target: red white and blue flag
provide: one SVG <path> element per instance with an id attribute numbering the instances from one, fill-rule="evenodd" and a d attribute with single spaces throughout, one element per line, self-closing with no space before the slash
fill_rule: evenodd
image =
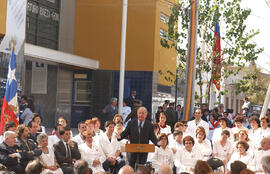
<path id="1" fill-rule="evenodd" d="M 213 56 L 213 62 L 212 71 L 213 83 L 216 87 L 217 90 L 220 91 L 220 87 L 221 73 L 221 53 L 220 30 L 219 21 L 217 16 L 217 18 L 215 26 L 214 39 Z"/>
<path id="2" fill-rule="evenodd" d="M 0 134 L 1 134 L 7 121 L 12 121 L 17 124 L 18 124 L 18 120 L 17 116 L 18 112 L 18 102 L 17 85 L 16 66 L 15 54 L 14 53 L 14 49 L 13 47 L 9 65 L 9 67 L 7 80 L 5 92 L 5 95 L 1 111 L 1 117 L 0 130 Z"/>

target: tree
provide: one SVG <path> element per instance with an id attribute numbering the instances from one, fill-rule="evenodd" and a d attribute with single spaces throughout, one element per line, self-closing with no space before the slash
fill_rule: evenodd
<path id="1" fill-rule="evenodd" d="M 197 45 L 196 70 L 196 77 L 197 83 L 200 87 L 200 90 L 196 92 L 199 103 L 202 103 L 202 98 L 204 97 L 208 103 L 210 99 L 210 92 L 213 87 L 212 82 L 215 79 L 220 78 L 213 74 L 215 67 L 212 62 L 214 61 L 215 57 L 213 50 L 215 40 L 214 37 L 214 26 L 218 18 L 221 26 L 221 61 L 219 66 L 221 66 L 221 77 L 224 79 L 228 78 L 231 74 L 235 75 L 250 62 L 254 61 L 258 58 L 258 54 L 262 52 L 263 48 L 258 48 L 256 44 L 252 42 L 252 38 L 259 33 L 259 31 L 251 30 L 247 30 L 246 21 L 252 10 L 241 8 L 241 0 L 216 0 L 212 1 L 206 0 L 200 0 L 199 13 L 199 17 L 197 33 L 197 40 L 199 44 Z M 168 26 L 167 40 L 161 38 L 161 44 L 163 47 L 176 49 L 179 57 L 179 62 L 178 69 L 186 69 L 186 58 L 188 49 L 188 45 L 187 41 L 188 37 L 190 2 L 189 0 L 181 0 L 171 8 L 171 16 L 169 17 Z M 248 74 L 242 79 L 242 83 L 238 83 L 240 91 L 241 89 L 241 85 L 254 78 L 255 77 Z M 207 92 L 203 94 L 203 85 L 206 85 Z M 220 94 L 224 94 L 225 91 L 220 91 Z"/>
<path id="2" fill-rule="evenodd" d="M 247 74 L 249 75 L 244 78 L 248 78 L 249 76 L 248 82 L 247 80 L 243 80 L 241 79 L 237 85 L 236 84 L 237 93 L 244 92 L 249 99 L 252 104 L 256 104 L 263 105 L 270 80 L 270 75 L 262 73 L 260 68 L 256 66 L 255 62 L 253 61 L 252 60 L 250 67 L 244 69 L 243 71 Z"/>

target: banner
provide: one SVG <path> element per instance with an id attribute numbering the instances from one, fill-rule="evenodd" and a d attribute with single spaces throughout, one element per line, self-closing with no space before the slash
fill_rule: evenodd
<path id="1" fill-rule="evenodd" d="M 25 34 L 26 12 L 26 0 L 8 0 L 7 3 L 7 8 L 6 27 L 6 33 L 4 38 L 0 44 L 0 52 L 4 52 L 9 53 L 11 52 L 11 42 L 13 39 L 15 51 L 16 56 L 24 44 Z"/>

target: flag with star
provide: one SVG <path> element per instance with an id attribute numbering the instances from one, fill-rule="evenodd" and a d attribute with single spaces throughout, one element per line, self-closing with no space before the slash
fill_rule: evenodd
<path id="1" fill-rule="evenodd" d="M 18 124 L 17 113 L 18 115 L 18 101 L 17 86 L 16 67 L 16 63 L 15 58 L 14 49 L 13 47 L 9 64 L 9 66 L 7 81 L 6 86 L 4 99 L 1 111 L 1 118 L 0 129 L 0 133 L 1 135 L 5 125 L 5 124 L 7 121 L 11 121 L 17 124 Z"/>

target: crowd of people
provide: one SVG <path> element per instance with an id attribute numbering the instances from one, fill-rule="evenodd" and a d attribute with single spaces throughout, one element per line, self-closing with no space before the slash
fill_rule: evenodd
<path id="1" fill-rule="evenodd" d="M 184 120 L 181 106 L 179 104 L 174 110 L 174 103 L 165 102 L 163 106 L 159 107 L 152 121 L 151 115 L 139 100 L 134 100 L 128 114 L 124 116 L 115 112 L 113 117 L 107 120 L 102 128 L 100 119 L 96 117 L 78 123 L 78 135 L 73 134 L 65 117 L 59 117 L 53 131 L 49 133 L 42 124 L 41 114 L 34 112 L 34 103 L 29 106 L 27 97 L 23 95 L 22 102 L 19 126 L 12 122 L 6 122 L 3 133 L 0 137 L 0 168 L 8 172 L 33 174 L 38 173 L 46 174 L 101 173 L 119 173 L 128 174 L 133 172 L 144 174 L 152 173 L 167 174 L 177 173 L 204 174 L 218 172 L 223 172 L 235 174 L 256 173 L 270 173 L 270 121 L 269 114 L 260 118 L 249 111 L 246 106 L 242 114 L 234 114 L 230 112 L 225 112 L 222 104 L 210 111 L 207 104 L 202 104 L 200 108 L 196 108 L 192 119 L 188 121 Z M 150 153 L 125 153 L 125 147 L 127 143 L 136 144 L 155 144 L 155 151 Z M 110 103 L 116 107 L 117 99 L 113 98 Z M 102 112 L 112 111 L 107 105 Z"/>

